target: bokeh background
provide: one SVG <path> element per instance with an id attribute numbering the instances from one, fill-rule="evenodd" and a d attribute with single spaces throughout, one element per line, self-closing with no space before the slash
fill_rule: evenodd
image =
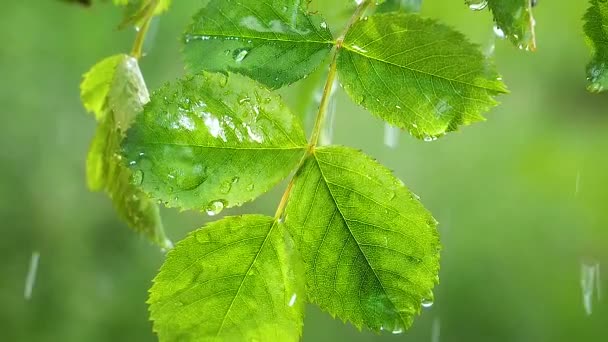
<path id="1" fill-rule="evenodd" d="M 501 97 L 502 106 L 487 114 L 488 121 L 460 130 L 434 142 L 418 141 L 403 132 L 387 147 L 384 124 L 354 105 L 341 90 L 337 93 L 333 142 L 359 147 L 393 169 L 437 217 L 443 245 L 441 275 L 434 305 L 426 309 L 407 333 L 394 336 L 360 332 L 313 307 L 307 309 L 303 341 L 429 341 L 434 342 L 519 341 L 606 341 L 608 334 L 608 96 L 586 93 L 584 67 L 590 55 L 581 30 L 586 1 L 540 1 L 536 9 L 538 52 L 521 52 L 505 41 L 495 41 L 494 58 L 512 94 Z M 155 341 L 145 302 L 152 278 L 164 259 L 161 252 L 119 222 L 105 194 L 88 192 L 85 183 L 85 158 L 96 122 L 80 105 L 78 87 L 82 74 L 103 57 L 130 50 L 135 32 L 116 30 L 122 13 L 104 2 L 88 9 L 51 0 L 3 1 L 0 13 L 0 297 L 0 341 Z M 174 1 L 173 9 L 154 24 L 141 65 L 150 90 L 183 74 L 178 37 L 201 2 L 197 1 Z M 423 3 L 421 14 L 439 19 L 462 31 L 489 52 L 492 44 L 492 21 L 488 12 L 471 12 L 461 1 L 429 0 Z M 167 233 L 175 242 L 210 220 L 204 214 L 163 210 Z M 222 214 L 273 213 L 282 191 L 279 187 L 255 202 Z M 291 105 L 301 111 L 311 101 L 310 84 L 296 84 L 283 91 Z M 24 298 L 24 285 L 32 253 L 39 253 L 39 268 L 30 299 Z M 343 10 L 318 1 L 332 28 L 339 29 L 345 17 Z M 603 279 L 597 279 L 599 269 L 605 274 Z"/>

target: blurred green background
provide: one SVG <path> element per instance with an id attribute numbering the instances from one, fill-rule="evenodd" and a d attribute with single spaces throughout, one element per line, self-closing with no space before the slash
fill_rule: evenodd
<path id="1" fill-rule="evenodd" d="M 487 115 L 489 121 L 462 129 L 434 142 L 421 142 L 402 132 L 395 149 L 384 145 L 384 124 L 356 106 L 341 91 L 337 94 L 334 142 L 359 147 L 393 169 L 437 217 L 443 245 L 442 267 L 434 305 L 424 311 L 407 334 L 392 336 L 361 332 L 309 306 L 305 323 L 304 341 L 389 341 L 473 342 L 478 341 L 604 341 L 608 340 L 608 304 L 608 285 L 608 111 L 608 95 L 587 94 L 584 67 L 589 57 L 581 29 L 586 1 L 541 1 L 536 9 L 538 52 L 521 52 L 505 41 L 497 41 L 494 56 L 512 94 L 501 97 L 502 105 Z M 85 183 L 85 155 L 94 132 L 95 120 L 80 106 L 78 85 L 82 74 L 103 57 L 130 50 L 134 31 L 117 31 L 121 11 L 105 3 L 87 9 L 51 0 L 3 1 L 0 17 L 0 101 L 1 105 L 0 148 L 0 341 L 155 341 L 145 302 L 152 279 L 163 260 L 163 253 L 130 231 L 117 218 L 106 195 L 87 191 Z M 141 63 L 150 90 L 183 74 L 178 37 L 199 5 L 199 1 L 175 1 L 173 8 L 154 25 L 146 49 L 148 55 Z M 429 0 L 423 3 L 422 15 L 438 18 L 462 31 L 487 50 L 492 39 L 492 21 L 488 12 L 470 12 L 461 1 Z M 202 214 L 163 210 L 167 233 L 175 242 L 210 219 Z M 231 215 L 247 212 L 273 213 L 282 190 L 278 188 L 254 203 L 223 213 Z M 303 83 L 282 91 L 295 109 L 312 100 Z M 24 298 L 24 284 L 33 252 L 40 254 L 37 276 L 30 300 Z M 343 23 L 344 11 L 318 1 L 334 30 Z M 593 292 L 584 306 L 581 275 Z M 604 279 L 595 279 L 581 270 L 592 269 L 605 271 Z"/>

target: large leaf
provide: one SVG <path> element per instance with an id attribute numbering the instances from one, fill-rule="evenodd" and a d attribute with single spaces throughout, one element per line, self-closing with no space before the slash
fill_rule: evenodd
<path id="1" fill-rule="evenodd" d="M 262 194 L 287 176 L 295 168 L 302 156 L 307 143 L 302 129 L 298 121 L 285 106 L 280 98 L 246 77 L 234 74 L 229 76 L 206 73 L 166 85 L 156 92 L 142 114 L 129 132 L 124 144 L 125 153 L 133 170 L 142 174 L 142 187 L 154 197 L 165 201 L 168 206 L 176 206 L 187 209 L 203 209 L 214 215 L 226 207 L 237 206 Z"/>
<path id="2" fill-rule="evenodd" d="M 356 23 L 346 36 L 337 61 L 340 80 L 347 93 L 358 103 L 374 114 L 394 125 L 407 130 L 416 137 L 431 139 L 464 125 L 483 120 L 481 113 L 497 104 L 492 97 L 507 90 L 491 64 L 472 43 L 468 42 L 463 35 L 431 20 L 421 18 L 414 14 L 388 13 L 371 16 Z"/>
<path id="3" fill-rule="evenodd" d="M 151 316 L 160 341 L 297 341 L 301 333 L 305 298 L 302 262 L 286 230 L 272 218 L 258 215 L 230 217 L 213 223 L 192 233 L 172 250 L 154 281 L 149 300 Z"/>
<path id="4" fill-rule="evenodd" d="M 130 170 L 125 166 L 120 155 L 120 145 L 124 132 L 149 98 L 148 93 L 136 60 L 126 55 L 117 55 L 103 60 L 95 66 L 86 74 L 81 87 L 82 101 L 88 110 L 94 112 L 99 122 L 87 159 L 87 179 L 89 187 L 92 191 L 105 190 L 110 197 L 117 212 L 128 224 L 133 229 L 144 234 L 154 242 L 164 247 L 170 247 L 170 242 L 165 237 L 157 205 L 133 184 L 132 180 L 138 181 L 138 174 L 132 175 Z"/>
<path id="5" fill-rule="evenodd" d="M 492 11 L 497 28 L 500 32 L 514 44 L 521 49 L 532 50 L 536 50 L 535 31 L 535 22 L 532 11 L 532 4 L 535 0 L 487 0 L 488 7 Z"/>
<path id="6" fill-rule="evenodd" d="M 432 289 L 438 279 L 439 243 L 435 220 L 406 187 L 385 168 L 360 152 L 343 147 L 327 147 L 317 149 L 297 174 L 285 214 L 285 221 L 306 264 L 308 298 L 330 313 L 359 327 L 364 326 L 376 331 L 383 330 L 400 332 L 410 327 L 414 315 L 420 312 L 421 305 L 429 303 L 433 300 Z"/>
<path id="7" fill-rule="evenodd" d="M 608 33 L 606 29 L 608 26 L 608 1 L 590 0 L 591 5 L 584 17 L 585 22 L 584 29 L 587 39 L 593 50 L 594 54 L 592 59 L 587 67 L 587 77 L 589 81 L 588 90 L 595 92 L 600 92 L 605 90 L 608 86 Z"/>
<path id="8" fill-rule="evenodd" d="M 325 22 L 318 15 L 308 14 L 303 10 L 298 1 L 288 0 L 258 0 L 245 3 L 237 0 L 213 0 L 194 17 L 194 22 L 187 30 L 184 37 L 185 46 L 184 51 L 186 63 L 190 71 L 195 72 L 202 70 L 213 71 L 229 71 L 244 74 L 272 88 L 278 88 L 294 82 L 307 76 L 324 61 L 333 45 L 331 34 Z"/>

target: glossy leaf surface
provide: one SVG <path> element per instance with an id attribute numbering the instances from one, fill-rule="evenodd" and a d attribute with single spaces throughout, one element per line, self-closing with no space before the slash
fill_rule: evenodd
<path id="1" fill-rule="evenodd" d="M 165 237 L 157 205 L 131 182 L 137 178 L 137 174 L 132 175 L 130 170 L 125 166 L 119 153 L 124 131 L 132 122 L 149 98 L 148 93 L 136 60 L 126 55 L 117 55 L 107 58 L 96 65 L 85 75 L 81 88 L 82 101 L 88 110 L 94 112 L 99 123 L 87 157 L 87 182 L 92 191 L 106 190 L 116 210 L 132 229 L 142 233 L 156 243 L 164 247 L 169 247 L 170 243 Z"/>
<path id="2" fill-rule="evenodd" d="M 375 331 L 386 330 L 400 333 L 410 326 L 414 315 L 419 313 L 422 304 L 433 302 L 432 288 L 438 280 L 439 257 L 439 242 L 435 220 L 408 189 L 384 167 L 358 151 L 343 147 L 326 147 L 317 149 L 298 172 L 285 214 L 285 222 L 299 249 L 306 264 L 307 292 L 311 301 L 330 313 L 359 327 L 364 326 Z"/>
<path id="3" fill-rule="evenodd" d="M 247 2 L 232 0 L 213 0 L 194 17 L 193 23 L 186 31 L 184 38 L 185 45 L 184 52 L 188 70 L 194 73 L 202 70 L 211 71 L 236 72 L 250 77 L 274 89 L 290 84 L 307 76 L 325 60 L 333 44 L 331 34 L 326 24 L 320 16 L 306 13 L 297 1 L 281 0 L 263 0 Z"/>
<path id="4" fill-rule="evenodd" d="M 168 206 L 189 209 L 203 209 L 213 216 L 224 208 L 236 206 L 255 198 L 268 190 L 291 173 L 302 157 L 307 142 L 300 124 L 278 96 L 248 78 L 235 74 L 229 76 L 206 73 L 166 85 L 156 92 L 130 131 L 123 147 L 127 158 L 134 172 L 141 173 L 141 186 L 154 197 L 166 202 Z"/>
<path id="5" fill-rule="evenodd" d="M 600 92 L 608 88 L 608 34 L 606 30 L 608 26 L 608 1 L 591 0 L 591 5 L 584 17 L 585 22 L 584 29 L 588 41 L 593 50 L 593 57 L 587 67 L 587 77 L 589 81 L 588 90 L 595 92 Z"/>
<path id="6" fill-rule="evenodd" d="M 532 50 L 536 50 L 535 31 L 535 20 L 532 11 L 532 4 L 533 0 L 487 0 L 488 7 L 493 14 L 496 25 L 499 30 L 500 34 L 510 40 L 513 44 L 521 49 Z"/>
<path id="7" fill-rule="evenodd" d="M 192 233 L 172 250 L 154 281 L 149 300 L 151 317 L 154 322 L 154 329 L 158 334 L 161 341 L 297 341 L 301 333 L 305 299 L 302 262 L 287 231 L 272 218 L 258 215 L 229 217 L 213 223 Z"/>
<path id="8" fill-rule="evenodd" d="M 388 13 L 371 16 L 356 23 L 348 33 L 338 57 L 338 70 L 341 83 L 348 94 L 359 104 L 391 124 L 406 130 L 418 138 L 433 139 L 460 126 L 483 120 L 481 113 L 496 105 L 495 95 L 507 92 L 493 66 L 481 53 L 475 45 L 467 41 L 463 35 L 445 26 L 413 14 Z"/>

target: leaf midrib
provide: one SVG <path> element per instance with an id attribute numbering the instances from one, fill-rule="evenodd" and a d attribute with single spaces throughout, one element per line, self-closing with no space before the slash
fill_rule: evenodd
<path id="1" fill-rule="evenodd" d="M 243 39 L 268 41 L 273 42 L 296 43 L 305 43 L 323 45 L 336 45 L 336 42 L 332 40 L 321 41 L 319 40 L 307 40 L 285 39 L 281 39 L 264 37 L 240 35 L 212 34 L 189 33 L 185 35 L 190 37 L 195 38 L 186 44 L 189 44 L 195 41 L 206 41 L 201 39 L 195 39 L 198 37 L 207 37 L 214 38 L 227 39 L 237 37 Z"/>
<path id="2" fill-rule="evenodd" d="M 368 266 L 374 275 L 379 285 L 393 307 L 393 310 L 397 312 L 402 321 L 403 325 L 407 323 L 401 315 L 401 313 L 397 310 L 395 305 L 393 301 L 390 297 L 378 275 L 375 270 L 372 266 L 367 256 L 362 249 L 359 242 L 353 233 L 348 222 L 345 217 L 329 185 L 328 179 L 326 178 L 319 162 L 316 155 L 313 153 L 313 158 L 316 163 L 322 178 L 326 187 L 327 188 L 331 198 L 335 205 L 343 221 L 348 229 L 349 233 L 355 242 L 360 252 L 363 256 Z"/>
<path id="3" fill-rule="evenodd" d="M 360 56 L 366 58 L 379 62 L 387 64 L 392 66 L 410 71 L 416 73 L 432 77 L 451 82 L 462 84 L 471 87 L 481 89 L 486 91 L 490 91 L 498 93 L 505 92 L 502 89 L 490 88 L 482 86 L 459 80 L 453 79 L 420 70 L 402 65 L 396 64 L 396 63 L 384 60 L 377 57 L 366 54 L 353 48 L 347 44 L 345 44 L 341 47 L 349 52 L 350 52 Z"/>
<path id="4" fill-rule="evenodd" d="M 259 147 L 261 148 L 253 147 L 240 147 L 218 146 L 205 145 L 189 144 L 183 144 L 168 142 L 146 141 L 145 142 L 141 142 L 138 144 L 145 145 L 166 145 L 182 147 L 201 148 L 217 149 L 240 150 L 264 150 L 281 151 L 304 150 L 307 146 L 305 145 L 294 147 Z"/>

